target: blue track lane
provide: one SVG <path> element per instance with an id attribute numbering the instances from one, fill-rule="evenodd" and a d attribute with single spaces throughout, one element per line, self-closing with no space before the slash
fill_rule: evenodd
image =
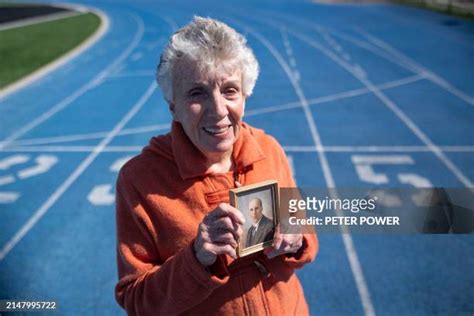
<path id="1" fill-rule="evenodd" d="M 474 22 L 413 8 L 391 5 L 324 5 L 290 1 L 236 2 L 232 4 L 141 1 L 93 1 L 80 3 L 101 9 L 110 19 L 110 28 L 101 40 L 81 55 L 42 79 L 0 101 L 0 167 L 0 211 L 0 246 L 4 255 L 0 260 L 0 299 L 57 300 L 61 314 L 87 314 L 118 315 L 124 313 L 114 301 L 114 288 L 117 278 L 115 259 L 115 225 L 113 195 L 118 168 L 125 161 L 139 152 L 152 136 L 168 131 L 171 118 L 160 92 L 148 93 L 162 48 L 173 29 L 188 22 L 194 14 L 211 16 L 225 21 L 246 35 L 261 65 L 261 74 L 253 96 L 247 102 L 245 120 L 277 138 L 289 155 L 299 187 L 326 187 L 332 180 L 337 187 L 370 187 L 358 176 L 352 159 L 353 155 L 380 156 L 401 156 L 411 160 L 411 164 L 377 165 L 377 171 L 385 173 L 390 180 L 382 186 L 400 187 L 397 177 L 400 172 L 416 174 L 433 186 L 464 187 L 474 183 Z M 373 309 L 377 315 L 474 314 L 474 235 L 350 235 L 353 245 L 352 252 L 340 234 L 320 234 L 320 254 L 315 262 L 299 272 L 312 314 L 363 314 Z M 140 109 L 119 130 L 117 126 L 134 106 Z M 45 162 L 50 166 L 36 174 L 30 169 Z M 354 268 L 354 255 L 362 270 Z M 312 131 L 311 126 L 315 127 L 321 141 Z M 441 150 L 437 155 L 433 151 L 433 146 Z"/>

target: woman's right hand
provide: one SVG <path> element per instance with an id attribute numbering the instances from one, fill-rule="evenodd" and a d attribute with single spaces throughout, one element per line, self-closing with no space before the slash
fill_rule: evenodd
<path id="1" fill-rule="evenodd" d="M 245 223 L 245 218 L 239 210 L 226 203 L 222 203 L 208 214 L 199 225 L 198 233 L 193 245 L 196 257 L 201 264 L 206 267 L 211 265 L 217 260 L 217 255 L 226 254 L 236 259 L 236 248 L 243 231 L 241 226 Z"/>

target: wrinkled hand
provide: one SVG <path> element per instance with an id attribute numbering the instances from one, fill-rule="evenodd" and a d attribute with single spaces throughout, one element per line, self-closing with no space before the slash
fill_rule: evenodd
<path id="1" fill-rule="evenodd" d="M 264 253 L 266 254 L 268 258 L 273 258 L 279 255 L 283 254 L 292 253 L 296 253 L 301 247 L 303 243 L 303 238 L 302 234 L 281 234 L 279 225 L 275 229 L 274 238 L 273 242 L 272 247 L 265 249 Z"/>
<path id="2" fill-rule="evenodd" d="M 208 214 L 199 225 L 197 236 L 193 245 L 196 257 L 201 264 L 205 266 L 211 266 L 216 260 L 218 255 L 226 254 L 236 259 L 236 248 L 239 240 L 243 233 L 242 226 L 245 222 L 245 218 L 239 210 L 226 203 L 222 203 Z"/>

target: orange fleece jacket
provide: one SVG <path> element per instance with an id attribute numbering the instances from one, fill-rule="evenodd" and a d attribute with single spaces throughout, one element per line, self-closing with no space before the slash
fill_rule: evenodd
<path id="1" fill-rule="evenodd" d="M 221 202 L 229 202 L 228 190 L 234 187 L 234 180 L 238 180 L 243 186 L 271 179 L 277 180 L 280 187 L 295 187 L 284 151 L 276 140 L 262 131 L 242 122 L 240 135 L 233 148 L 233 157 L 237 171 L 224 174 L 207 174 L 203 156 L 187 137 L 179 123 L 174 122 L 170 134 L 152 138 L 149 145 L 143 149 L 142 153 L 129 161 L 121 170 L 117 182 L 116 209 L 118 253 L 117 258 L 119 281 L 116 287 L 116 299 L 129 315 L 172 315 L 176 314 L 205 315 L 308 315 L 308 308 L 302 288 L 294 270 L 312 261 L 316 255 L 318 247 L 316 234 L 304 235 L 303 246 L 297 254 L 279 256 L 270 260 L 261 252 L 235 260 L 228 256 L 219 256 L 215 264 L 206 270 L 197 260 L 192 246 L 199 224 L 207 213 L 211 211 Z"/>

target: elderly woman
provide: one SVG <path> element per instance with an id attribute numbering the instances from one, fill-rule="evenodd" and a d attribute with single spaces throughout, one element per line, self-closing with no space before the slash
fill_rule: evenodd
<path id="1" fill-rule="evenodd" d="M 195 17 L 193 21 L 173 35 L 163 53 L 158 67 L 157 80 L 171 111 L 173 121 L 170 133 L 153 138 L 141 154 L 129 161 L 121 170 L 117 184 L 118 283 L 116 289 L 117 302 L 131 315 L 216 314 L 242 314 L 301 315 L 308 314 L 308 308 L 299 280 L 293 271 L 314 260 L 317 250 L 316 235 L 283 234 L 277 229 L 274 236 L 273 248 L 237 259 L 235 250 L 242 233 L 242 225 L 245 219 L 239 210 L 229 205 L 229 189 L 272 179 L 277 180 L 280 187 L 295 187 L 284 151 L 274 138 L 242 122 L 246 98 L 251 95 L 258 75 L 258 64 L 244 37 L 222 22 L 207 18 Z"/>

